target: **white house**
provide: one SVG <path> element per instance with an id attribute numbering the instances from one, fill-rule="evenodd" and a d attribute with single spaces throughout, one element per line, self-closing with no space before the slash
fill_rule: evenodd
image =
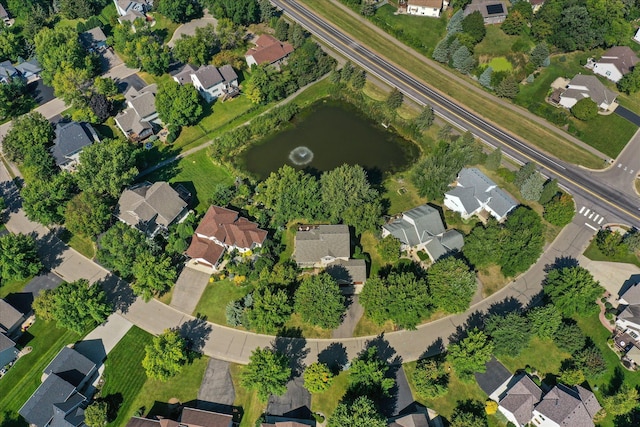
<path id="1" fill-rule="evenodd" d="M 640 27 L 635 34 L 633 38 L 633 40 L 639 43 L 640 43 Z"/>
<path id="2" fill-rule="evenodd" d="M 518 205 L 516 201 L 477 168 L 463 168 L 460 172 L 456 181 L 456 186 L 445 193 L 444 203 L 446 207 L 455 212 L 459 212 L 463 219 L 467 219 L 474 215 L 479 214 L 483 211 L 487 212 L 497 220 L 501 221 L 505 219 L 508 213 Z"/>
<path id="3" fill-rule="evenodd" d="M 408 0 L 407 3 L 407 9 L 406 7 L 407 14 L 419 16 L 440 17 L 441 12 L 443 8 L 443 0 Z"/>
<path id="4" fill-rule="evenodd" d="M 617 83 L 625 75 L 632 71 L 635 66 L 640 60 L 629 46 L 617 46 L 611 48 L 602 54 L 602 56 L 595 64 L 593 68 L 593 72 Z"/>
<path id="5" fill-rule="evenodd" d="M 565 108 L 570 109 L 580 100 L 586 98 L 591 98 L 597 105 L 600 110 L 608 110 L 615 101 L 617 94 L 606 87 L 595 76 L 578 74 L 567 84 L 566 88 L 560 95 L 558 103 Z"/>
<path id="6" fill-rule="evenodd" d="M 202 66 L 195 70 L 191 65 L 186 64 L 180 72 L 174 75 L 173 79 L 180 84 L 185 84 L 192 83 L 207 102 L 211 102 L 224 95 L 234 95 L 238 93 L 238 76 L 230 65 L 225 65 L 219 69 L 212 65 Z"/>
<path id="7" fill-rule="evenodd" d="M 144 14 L 153 7 L 153 0 L 114 0 L 117 11 L 120 16 L 126 15 L 129 11 L 136 11 Z"/>

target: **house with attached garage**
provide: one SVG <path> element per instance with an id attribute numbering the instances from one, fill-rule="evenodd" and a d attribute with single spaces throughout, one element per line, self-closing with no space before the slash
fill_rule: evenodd
<path id="1" fill-rule="evenodd" d="M 447 191 L 444 195 L 444 205 L 449 209 L 460 214 L 464 220 L 476 215 L 482 218 L 488 214 L 492 216 L 499 221 L 503 221 L 509 212 L 519 205 L 516 200 L 499 187 L 489 178 L 477 168 L 463 168 L 460 172 L 454 185 L 452 190 Z"/>
<path id="2" fill-rule="evenodd" d="M 210 103 L 221 97 L 230 97 L 239 94 L 238 81 L 238 76 L 230 65 L 225 65 L 219 68 L 212 65 L 202 66 L 196 69 L 187 63 L 180 71 L 172 76 L 174 81 L 180 84 L 193 84 L 206 101 Z"/>
<path id="3" fill-rule="evenodd" d="M 300 268 L 318 268 L 323 269 L 335 279 L 345 293 L 359 293 L 366 280 L 366 262 L 362 259 L 351 259 L 351 242 L 349 228 L 346 224 L 338 225 L 302 225 L 298 227 L 294 241 L 294 249 L 293 258 Z"/>
<path id="4" fill-rule="evenodd" d="M 432 262 L 449 253 L 461 250 L 464 244 L 463 235 L 456 230 L 446 230 L 439 211 L 431 206 L 425 204 L 406 212 L 382 226 L 382 237 L 393 236 L 400 240 L 402 251 L 414 250 L 418 251 L 423 250 L 428 254 Z"/>
<path id="5" fill-rule="evenodd" d="M 249 68 L 254 65 L 264 65 L 262 64 L 272 65 L 278 68 L 294 50 L 293 46 L 286 42 L 281 42 L 271 35 L 263 34 L 254 42 L 256 46 L 248 50 L 245 55 L 246 62 Z"/>
<path id="6" fill-rule="evenodd" d="M 98 135 L 90 124 L 86 123 L 80 123 L 71 121 L 66 123 L 60 122 L 56 125 L 55 136 L 52 147 L 50 149 L 52 155 L 57 166 L 64 171 L 74 172 L 79 162 L 79 158 L 80 154 L 84 148 L 96 142 L 100 142 Z"/>
<path id="7" fill-rule="evenodd" d="M 15 308 L 4 299 L 0 299 L 0 369 L 16 359 L 18 355 L 16 344 L 13 340 L 19 335 L 21 327 L 25 320 L 25 315 Z"/>
<path id="8" fill-rule="evenodd" d="M 552 102 L 556 102 L 561 106 L 567 109 L 571 109 L 578 101 L 587 98 L 592 99 L 596 104 L 600 110 L 608 110 L 614 106 L 617 94 L 609 89 L 594 76 L 579 74 L 572 78 L 564 89 L 559 92 L 559 97 L 557 98 L 552 95 Z"/>
<path id="9" fill-rule="evenodd" d="M 125 427 L 232 427 L 237 425 L 233 420 L 233 415 L 186 407 L 183 407 L 180 413 L 177 421 L 168 418 L 160 417 L 157 419 L 144 418 L 135 416 L 129 419 Z"/>
<path id="10" fill-rule="evenodd" d="M 448 6 L 448 1 L 446 2 L 442 0 L 406 0 L 406 13 L 410 15 L 434 17 L 439 18 L 444 6 L 445 7 Z"/>
<path id="11" fill-rule="evenodd" d="M 152 84 L 143 88 L 139 91 L 132 87 L 127 90 L 124 95 L 128 108 L 116 115 L 115 122 L 118 127 L 124 134 L 129 139 L 134 142 L 139 142 L 149 137 L 154 134 L 154 124 L 161 125 L 155 105 L 155 96 L 157 92 L 157 84 Z"/>
<path id="12" fill-rule="evenodd" d="M 15 66 L 16 69 L 28 83 L 39 79 L 39 74 L 42 70 L 37 60 L 34 58 L 20 63 Z"/>
<path id="13" fill-rule="evenodd" d="M 268 234 L 266 230 L 260 229 L 256 223 L 240 216 L 238 212 L 218 206 L 211 206 L 207 211 L 196 229 L 186 253 L 195 264 L 201 265 L 215 270 L 225 250 L 231 251 L 236 250 L 241 253 L 246 253 L 262 246 Z"/>
<path id="14" fill-rule="evenodd" d="M 5 84 L 9 83 L 13 79 L 22 77 L 21 76 L 18 70 L 13 66 L 9 60 L 5 60 L 7 61 L 0 62 L 0 84 Z"/>
<path id="15" fill-rule="evenodd" d="M 115 216 L 121 221 L 140 230 L 150 236 L 154 236 L 159 232 L 167 229 L 171 224 L 182 221 L 188 214 L 187 202 L 166 182 L 160 181 L 154 183 L 144 182 L 124 190 L 119 199 L 114 212 Z"/>
<path id="16" fill-rule="evenodd" d="M 153 5 L 153 0 L 114 0 L 115 5 L 117 11 L 120 16 L 124 16 L 131 11 L 135 11 L 143 14 L 152 9 Z"/>
<path id="17" fill-rule="evenodd" d="M 485 25 L 503 23 L 508 14 L 507 4 L 503 1 L 495 0 L 473 0 L 470 4 L 466 6 L 463 13 L 465 17 L 475 12 L 479 12 L 482 16 Z"/>
<path id="18" fill-rule="evenodd" d="M 621 80 L 623 76 L 631 72 L 636 65 L 640 60 L 632 49 L 627 46 L 615 46 L 604 52 L 599 60 L 593 65 L 593 72 L 606 78 L 616 83 Z"/>

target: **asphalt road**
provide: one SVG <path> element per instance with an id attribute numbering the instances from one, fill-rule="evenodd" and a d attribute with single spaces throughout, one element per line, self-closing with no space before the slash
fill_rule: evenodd
<path id="1" fill-rule="evenodd" d="M 537 163 L 544 174 L 549 177 L 558 178 L 561 185 L 574 195 L 578 204 L 585 204 L 607 218 L 607 223 L 626 223 L 640 228 L 640 197 L 630 195 L 604 180 L 580 167 L 566 163 L 540 151 L 523 140 L 507 133 L 484 121 L 482 117 L 449 99 L 361 44 L 356 40 L 346 35 L 293 0 L 272 0 L 273 4 L 280 8 L 288 15 L 325 43 L 384 82 L 396 87 L 408 97 L 421 104 L 430 104 L 436 113 L 459 128 L 470 131 L 477 137 L 494 146 L 500 146 L 505 154 L 523 163 L 531 161 Z"/>

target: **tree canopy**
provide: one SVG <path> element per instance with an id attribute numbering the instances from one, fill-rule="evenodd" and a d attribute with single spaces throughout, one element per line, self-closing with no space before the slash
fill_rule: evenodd
<path id="1" fill-rule="evenodd" d="M 136 161 L 137 151 L 131 143 L 118 139 L 110 140 L 106 139 L 99 144 L 93 144 L 84 148 L 79 157 L 80 162 L 78 166 L 76 176 L 78 185 L 81 190 L 94 193 L 98 195 L 106 195 L 114 198 L 120 195 L 122 188 L 130 184 L 137 175 Z"/>
<path id="2" fill-rule="evenodd" d="M 92 238 L 98 235 L 104 231 L 111 217 L 111 211 L 109 206 L 105 199 L 91 192 L 82 192 L 71 199 L 66 205 L 64 216 L 65 227 L 73 233 L 80 234 Z"/>
<path id="3" fill-rule="evenodd" d="M 303 321 L 315 325 L 328 329 L 333 329 L 339 326 L 343 315 L 345 311 L 345 299 L 341 292 L 340 288 L 336 281 L 328 273 L 320 273 L 322 274 L 308 276 L 303 279 L 301 284 L 295 294 L 295 311 L 301 315 Z"/>
<path id="4" fill-rule="evenodd" d="M 249 364 L 242 370 L 240 380 L 241 385 L 246 388 L 256 390 L 259 398 L 262 402 L 266 402 L 270 395 L 282 396 L 286 391 L 286 385 L 291 376 L 291 369 L 289 366 L 289 359 L 283 354 L 272 349 L 266 348 L 256 348 L 251 354 Z"/>
<path id="5" fill-rule="evenodd" d="M 99 249 L 97 255 L 98 261 L 124 278 L 131 278 L 133 266 L 138 255 L 148 250 L 148 246 L 144 234 L 122 222 L 118 221 L 106 231 L 99 241 Z"/>
<path id="6" fill-rule="evenodd" d="M 391 390 L 395 384 L 395 380 L 386 376 L 389 369 L 387 361 L 380 359 L 377 346 L 370 346 L 362 352 L 352 363 L 349 372 L 349 383 L 348 394 L 352 396 L 368 396 L 372 398 L 389 397 Z"/>
<path id="7" fill-rule="evenodd" d="M 145 355 L 142 364 L 148 377 L 162 381 L 166 381 L 181 372 L 188 359 L 188 352 L 185 339 L 181 337 L 178 331 L 174 330 L 166 330 L 165 332 L 153 338 L 152 345 L 145 345 Z"/>
<path id="8" fill-rule="evenodd" d="M 496 314 L 489 317 L 485 324 L 485 331 L 491 336 L 494 346 L 495 355 L 513 357 L 518 356 L 523 349 L 528 345 L 532 331 L 528 318 L 517 313 L 512 312 L 505 315 Z"/>
<path id="9" fill-rule="evenodd" d="M 59 287 L 52 291 L 53 295 L 52 314 L 58 325 L 66 328 L 80 334 L 89 328 L 105 322 L 108 316 L 113 312 L 113 308 L 106 302 L 106 295 L 98 283 L 91 284 L 85 279 L 81 279 L 76 281 L 62 283 Z"/>
<path id="10" fill-rule="evenodd" d="M 427 271 L 427 281 L 434 304 L 440 308 L 450 313 L 455 313 L 462 312 L 468 309 L 477 287 L 475 273 L 469 269 L 468 265 L 463 260 L 450 256 L 437 260 Z"/>
<path id="11" fill-rule="evenodd" d="M 331 385 L 333 381 L 333 374 L 327 365 L 323 363 L 316 362 L 307 367 L 304 372 L 304 387 L 311 393 L 320 393 L 326 391 Z"/>
<path id="12" fill-rule="evenodd" d="M 449 379 L 449 375 L 446 371 L 444 364 L 440 361 L 435 359 L 421 359 L 417 364 L 413 374 L 413 383 L 418 394 L 423 398 L 430 399 L 437 397 L 445 393 L 447 390 Z"/>
<path id="13" fill-rule="evenodd" d="M 202 100 L 198 92 L 194 86 L 189 84 L 182 85 L 172 80 L 160 85 L 155 100 L 156 108 L 160 118 L 164 123 L 170 125 L 183 126 L 192 125 L 198 122 L 203 113 Z"/>
<path id="14" fill-rule="evenodd" d="M 494 348 L 492 343 L 484 332 L 474 328 L 468 332 L 468 336 L 458 343 L 451 344 L 448 349 L 447 357 L 453 368 L 462 380 L 467 381 L 473 379 L 474 372 L 485 372 L 486 368 L 484 364 L 492 358 Z"/>
<path id="15" fill-rule="evenodd" d="M 0 283 L 13 280 L 23 280 L 29 277 L 34 276 L 41 270 L 43 266 L 37 253 L 35 239 L 29 235 L 8 233 L 0 237 Z"/>
<path id="16" fill-rule="evenodd" d="M 170 258 L 165 255 L 161 255 L 157 256 L 148 251 L 139 252 L 131 268 L 134 281 L 131 286 L 134 294 L 141 296 L 147 302 L 155 296 L 165 292 L 173 286 L 177 277 L 177 272 Z"/>
<path id="17" fill-rule="evenodd" d="M 578 266 L 571 267 L 555 268 L 548 272 L 543 287 L 544 292 L 551 300 L 561 313 L 568 317 L 576 314 L 585 315 L 591 314 L 597 312 L 598 308 L 596 301 L 602 294 L 604 290 L 600 285 L 593 277 L 589 271 L 582 267 Z"/>
<path id="18" fill-rule="evenodd" d="M 7 133 L 2 141 L 2 150 L 9 160 L 21 163 L 23 162 L 28 151 L 35 146 L 49 147 L 54 139 L 54 129 L 50 122 L 38 112 L 32 112 L 16 118 L 12 127 Z"/>
<path id="19" fill-rule="evenodd" d="M 329 418 L 328 427 L 343 427 L 347 426 L 354 427 L 387 427 L 387 421 L 377 409 L 373 401 L 369 398 L 365 396 L 360 396 L 350 403 L 343 402 L 339 403 L 333 415 Z"/>
<path id="20" fill-rule="evenodd" d="M 201 3 L 196 0 L 158 0 L 155 6 L 158 12 L 167 17 L 172 21 L 176 23 L 185 23 L 201 16 L 202 14 L 202 10 Z"/>

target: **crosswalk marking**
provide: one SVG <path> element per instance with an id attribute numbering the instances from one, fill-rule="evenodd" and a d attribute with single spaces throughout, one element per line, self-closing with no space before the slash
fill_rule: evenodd
<path id="1" fill-rule="evenodd" d="M 604 218 L 603 216 L 599 221 L 598 224 L 601 224 L 603 222 Z"/>
<path id="2" fill-rule="evenodd" d="M 589 216 L 588 218 L 590 219 L 594 216 L 595 212 L 592 212 Z"/>
<path id="3" fill-rule="evenodd" d="M 621 168 L 622 164 L 620 163 L 619 162 L 617 167 L 620 168 Z"/>
<path id="4" fill-rule="evenodd" d="M 579 214 L 582 214 L 583 210 L 584 212 L 585 207 L 584 206 L 582 207 L 581 208 L 579 212 Z"/>
<path id="5" fill-rule="evenodd" d="M 590 210 L 591 209 L 587 209 L 584 213 L 583 215 L 586 216 L 589 214 Z"/>
<path id="6" fill-rule="evenodd" d="M 594 222 L 598 220 L 597 219 L 601 216 L 598 214 L 597 213 L 593 219 Z"/>

